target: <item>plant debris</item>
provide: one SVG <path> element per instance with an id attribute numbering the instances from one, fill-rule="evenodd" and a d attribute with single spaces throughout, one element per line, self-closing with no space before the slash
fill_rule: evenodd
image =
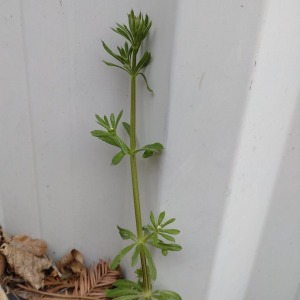
<path id="1" fill-rule="evenodd" d="M 45 275 L 44 270 L 51 268 L 52 264 L 49 258 L 36 256 L 29 252 L 22 250 L 11 245 L 6 243 L 1 245 L 0 250 L 5 257 L 10 268 L 10 272 L 12 272 L 19 276 L 32 285 L 36 289 L 40 289 L 45 284 L 43 283 Z"/>
<path id="2" fill-rule="evenodd" d="M 48 246 L 46 241 L 39 239 L 33 239 L 29 236 L 23 235 L 10 236 L 4 232 L 0 225 L 0 288 L 2 286 L 6 293 L 12 293 L 14 296 L 32 300 L 39 299 L 84 299 L 89 300 L 106 299 L 105 290 L 112 287 L 112 284 L 121 277 L 120 269 L 111 270 L 108 262 L 100 260 L 98 264 L 94 264 L 88 268 L 84 265 L 84 257 L 78 250 L 73 249 L 59 260 L 56 264 L 46 255 Z M 2 293 L 1 300 L 5 299 L 3 295 L 3 290 L 1 289 Z"/>

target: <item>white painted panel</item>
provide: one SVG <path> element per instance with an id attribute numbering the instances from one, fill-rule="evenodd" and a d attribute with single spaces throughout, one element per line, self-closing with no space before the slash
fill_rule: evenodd
<path id="1" fill-rule="evenodd" d="M 25 62 L 26 51 L 24 47 L 24 39 L 22 26 L 23 20 L 19 1 L 0 1 L 0 8 L 1 23 L 0 30 L 0 91 L 1 89 L 0 111 L 0 178 L 1 206 L 4 218 L 0 220 L 3 225 L 11 229 L 12 232 L 17 232 L 23 228 L 25 228 L 34 235 L 41 235 L 39 220 L 40 216 L 35 167 L 35 157 L 33 153 L 32 134 L 32 118 L 30 110 L 28 83 L 29 80 Z"/>
<path id="2" fill-rule="evenodd" d="M 285 149 L 287 139 L 299 101 L 300 75 L 300 31 L 300 24 L 299 20 L 300 6 L 298 1 L 290 1 L 288 6 L 284 5 L 279 1 L 270 1 L 266 7 L 265 18 L 265 23 L 262 30 L 260 47 L 256 59 L 257 61 L 253 76 L 252 88 L 249 94 L 249 98 L 245 113 L 238 147 L 230 183 L 231 194 L 228 198 L 227 206 L 224 212 L 221 233 L 213 272 L 209 300 L 216 299 L 223 297 L 236 300 L 246 297 L 247 289 L 256 255 L 261 255 L 260 251 L 264 251 L 264 239 L 270 236 L 263 237 L 264 225 L 270 209 L 274 194 L 277 188 L 277 178 L 281 178 L 281 170 L 280 166 Z M 292 299 L 296 289 L 298 278 L 292 281 L 284 273 L 292 271 L 282 268 L 282 274 L 278 273 L 272 280 L 265 280 L 259 284 L 251 287 L 253 292 L 248 299 Z M 287 188 L 299 183 L 291 174 L 287 174 L 282 183 Z M 269 257 L 272 257 L 273 266 L 278 265 L 276 251 L 269 251 Z M 291 257 L 282 258 L 281 262 L 300 259 L 300 253 Z M 289 246 L 282 243 L 279 248 L 282 253 L 289 253 Z M 299 196 L 296 189 L 291 196 L 295 201 Z M 295 231 L 294 238 L 299 243 L 299 237 Z M 298 266 L 298 271 L 293 270 L 294 277 L 300 271 Z M 261 268 L 266 267 L 262 261 Z M 278 33 L 283 34 L 279 39 Z M 277 232 L 277 238 L 281 237 Z"/>
<path id="3" fill-rule="evenodd" d="M 280 161 L 280 165 L 272 194 L 268 211 L 264 221 L 264 225 L 255 261 L 252 266 L 251 278 L 249 282 L 245 299 L 249 300 L 252 299 L 285 299 L 300 300 L 300 294 L 299 286 L 300 278 L 300 228 L 299 224 L 300 216 L 300 205 L 299 201 L 300 185 L 299 183 L 300 177 L 300 98 L 298 94 L 298 106 L 294 110 L 290 125 L 286 129 L 286 141 Z"/>
<path id="4" fill-rule="evenodd" d="M 299 67 L 299 22 L 300 8 L 297 0 L 284 2 L 260 0 L 246 1 L 193 0 L 189 1 L 79 0 L 0 0 L 0 186 L 0 222 L 14 233 L 25 233 L 46 238 L 55 258 L 74 247 L 83 251 L 89 261 L 114 256 L 122 245 L 115 224 L 134 227 L 128 162 L 124 161 L 118 168 L 109 166 L 115 150 L 91 137 L 89 132 L 97 127 L 93 114 L 107 114 L 124 109 L 124 121 L 129 119 L 129 87 L 126 75 L 101 63 L 109 57 L 101 47 L 101 38 L 113 47 L 120 42 L 110 29 L 117 22 L 126 22 L 126 14 L 132 8 L 149 13 L 154 23 L 149 45 L 154 60 L 146 72 L 155 92 L 152 96 L 146 90 L 143 81 L 139 81 L 138 102 L 138 121 L 146 125 L 138 130 L 139 144 L 161 141 L 167 147 L 163 155 L 151 161 L 138 161 L 141 178 L 140 182 L 144 219 L 151 211 L 166 210 L 169 217 L 177 217 L 177 225 L 182 231 L 179 241 L 184 247 L 183 251 L 163 258 L 156 252 L 160 287 L 177 290 L 185 299 L 230 300 L 298 300 L 300 275 L 299 208 Z"/>
<path id="5" fill-rule="evenodd" d="M 116 113 L 124 108 L 124 120 L 128 121 L 129 109 L 129 78 L 117 69 L 109 68 L 101 61 L 108 58 L 101 44 L 101 38 L 114 48 L 122 40 L 109 29 L 117 22 L 126 22 L 131 7 L 149 14 L 154 23 L 149 47 L 153 55 L 153 63 L 147 72 L 152 72 L 148 79 L 154 90 L 154 95 L 147 92 L 143 81 L 139 79 L 138 104 L 138 122 L 144 121 L 146 126 L 138 130 L 140 145 L 156 141 L 164 142 L 165 132 L 165 117 L 167 113 L 173 23 L 176 1 L 165 1 L 163 6 L 158 0 L 153 3 L 130 1 L 69 1 L 28 0 L 22 1 L 3 2 L 2 20 L 10 44 L 3 48 L 3 57 L 4 99 L 1 103 L 1 113 L 5 116 L 1 120 L 1 137 L 4 141 L 1 150 L 3 161 L 1 172 L 1 201 L 8 230 L 41 236 L 49 242 L 52 254 L 57 258 L 73 246 L 87 254 L 89 261 L 115 256 L 122 242 L 116 229 L 117 224 L 134 226 L 129 167 L 125 160 L 119 167 L 111 167 L 110 162 L 115 150 L 90 136 L 90 131 L 97 128 L 94 115 Z M 139 161 L 142 176 L 150 185 L 140 184 L 143 203 L 147 215 L 150 208 L 149 200 L 157 199 L 158 164 Z M 24 117 L 19 122 L 26 131 L 26 137 L 13 126 L 13 114 Z M 20 152 L 27 151 L 25 156 L 21 156 L 16 160 L 10 144 Z M 12 102 L 9 82 L 18 93 Z M 14 27 L 6 25 L 11 23 L 10 14 L 14 15 Z M 12 72 L 10 64 L 17 64 Z M 24 139 L 27 148 L 21 143 L 20 139 Z M 12 189 L 17 185 L 19 190 Z M 16 84 L 12 78 L 18 79 Z M 29 164 L 23 167 L 21 163 Z"/>
<path id="6" fill-rule="evenodd" d="M 185 250 L 180 254 L 170 254 L 167 259 L 159 259 L 159 272 L 163 278 L 169 278 L 163 282 L 165 288 L 176 288 L 185 299 L 206 299 L 215 258 L 215 252 L 218 244 L 222 217 L 226 204 L 226 198 L 230 195 L 229 182 L 241 125 L 250 87 L 252 73 L 255 66 L 255 57 L 258 46 L 261 20 L 263 16 L 263 1 L 253 1 L 245 3 L 238 1 L 192 1 L 179 3 L 178 9 L 175 39 L 175 51 L 173 56 L 170 104 L 170 113 L 166 153 L 163 162 L 163 176 L 161 186 L 161 210 L 166 210 L 171 216 L 177 217 L 178 226 L 182 229 L 182 235 L 179 239 Z M 233 300 L 229 297 L 215 297 L 214 300 L 224 299 Z M 215 288 L 224 288 L 223 284 Z M 172 278 L 167 276 L 172 273 Z"/>

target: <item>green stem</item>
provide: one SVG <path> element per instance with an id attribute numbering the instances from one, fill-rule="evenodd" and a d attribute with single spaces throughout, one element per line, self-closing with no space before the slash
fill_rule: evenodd
<path id="1" fill-rule="evenodd" d="M 140 242 L 143 238 L 143 229 L 141 213 L 139 193 L 138 182 L 138 175 L 137 170 L 135 153 L 136 147 L 136 75 L 131 75 L 131 104 L 130 121 L 131 125 L 130 140 L 130 160 L 131 168 L 132 184 L 134 205 L 137 237 Z M 149 292 L 151 289 L 151 285 L 150 278 L 148 272 L 145 254 L 142 250 L 140 254 L 141 263 L 141 267 L 143 275 L 143 283 L 145 292 Z M 133 57 L 133 66 L 135 66 L 136 60 L 136 53 L 134 50 Z"/>

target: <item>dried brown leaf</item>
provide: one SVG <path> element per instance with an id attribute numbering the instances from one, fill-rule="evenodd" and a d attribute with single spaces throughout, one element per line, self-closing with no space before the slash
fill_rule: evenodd
<path id="1" fill-rule="evenodd" d="M 1 225 L 0 226 L 0 246 L 4 243 L 9 243 L 11 240 L 10 234 L 9 236 L 3 229 Z"/>
<path id="2" fill-rule="evenodd" d="M 74 249 L 71 251 L 71 253 L 73 256 L 75 261 L 81 263 L 83 266 L 84 261 L 83 256 L 78 250 Z"/>
<path id="3" fill-rule="evenodd" d="M 109 263 L 101 261 L 96 265 L 92 265 L 89 269 L 84 268 L 78 279 L 71 276 L 71 278 L 47 275 L 44 281 L 44 285 L 43 289 L 39 290 L 32 288 L 32 283 L 21 284 L 16 281 L 14 283 L 14 279 L 10 281 L 9 285 L 16 294 L 26 296 L 26 299 L 37 300 L 71 299 L 94 300 L 102 300 L 106 299 L 105 289 L 112 287 L 113 282 L 120 278 L 120 270 L 109 270 Z M 2 252 L 8 251 L 7 245 L 4 245 Z M 19 249 L 14 249 L 17 251 L 23 251 Z"/>
<path id="4" fill-rule="evenodd" d="M 51 267 L 52 263 L 49 258 L 42 257 L 38 257 L 30 253 L 14 247 L 9 244 L 3 243 L 0 248 L 1 253 L 5 256 L 8 263 L 10 267 L 16 274 L 20 276 L 26 281 L 30 283 L 35 289 L 39 289 L 43 286 L 43 282 L 45 275 L 43 271 Z"/>
<path id="5" fill-rule="evenodd" d="M 74 249 L 64 256 L 58 261 L 57 266 L 58 270 L 62 273 L 66 273 L 66 269 L 70 269 L 71 270 L 76 274 L 80 274 L 84 267 L 83 264 L 83 256 L 78 250 Z"/>
<path id="6" fill-rule="evenodd" d="M 36 256 L 42 256 L 46 254 L 47 252 L 48 247 L 46 241 L 45 241 L 41 239 L 32 239 L 31 237 L 24 235 L 16 235 L 15 237 L 14 235 L 9 244 L 14 247 L 28 252 Z"/>
<path id="7" fill-rule="evenodd" d="M 70 269 L 74 274 L 80 275 L 83 272 L 85 268 L 80 262 L 75 261 L 73 262 L 67 266 L 69 270 Z"/>

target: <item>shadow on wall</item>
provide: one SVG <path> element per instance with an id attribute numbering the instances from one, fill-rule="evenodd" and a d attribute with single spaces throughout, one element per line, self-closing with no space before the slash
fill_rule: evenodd
<path id="1" fill-rule="evenodd" d="M 299 288 L 300 276 L 300 225 L 300 204 L 299 200 L 300 190 L 300 142 L 299 138 L 300 134 L 300 102 L 298 99 L 298 106 L 295 110 L 294 115 L 287 138 L 285 150 L 282 156 L 281 165 L 278 171 L 277 178 L 274 188 L 272 198 L 263 232 L 257 253 L 245 299 L 267 299 L 278 300 L 287 299 L 300 300 Z"/>
<path id="2" fill-rule="evenodd" d="M 185 249 L 179 254 L 171 254 L 163 259 L 157 254 L 159 273 L 160 278 L 169 278 L 163 288 L 175 287 L 184 299 L 206 298 L 220 235 L 221 225 L 227 199 L 230 195 L 229 182 L 233 166 L 249 92 L 251 88 L 250 84 L 255 66 L 255 58 L 259 40 L 263 1 L 254 1 L 246 7 L 235 2 L 227 3 L 207 1 L 193 1 L 187 5 L 178 3 L 177 30 L 175 34 L 175 51 L 173 59 L 174 66 L 172 75 L 170 109 L 166 155 L 163 159 L 163 170 L 160 194 L 160 208 L 167 211 L 171 217 L 177 217 L 177 225 L 182 231 L 179 241 Z"/>

